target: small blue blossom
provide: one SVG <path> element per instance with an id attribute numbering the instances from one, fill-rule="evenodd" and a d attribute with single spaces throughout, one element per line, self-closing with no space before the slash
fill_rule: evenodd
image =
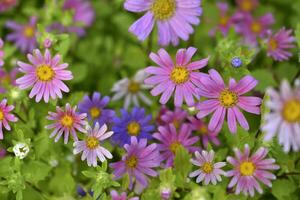
<path id="1" fill-rule="evenodd" d="M 234 57 L 231 62 L 232 66 L 236 68 L 237 68 L 241 67 L 243 63 L 241 59 L 237 57 Z"/>

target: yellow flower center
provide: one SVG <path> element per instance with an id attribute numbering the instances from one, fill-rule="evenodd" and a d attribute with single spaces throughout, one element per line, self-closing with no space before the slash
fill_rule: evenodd
<path id="1" fill-rule="evenodd" d="M 72 126 L 74 122 L 73 117 L 67 114 L 65 114 L 61 119 L 60 121 L 62 125 L 69 128 L 72 127 Z"/>
<path id="2" fill-rule="evenodd" d="M 219 19 L 219 24 L 222 26 L 226 26 L 228 24 L 229 18 L 226 16 L 224 16 Z"/>
<path id="3" fill-rule="evenodd" d="M 240 164 L 239 169 L 242 176 L 249 176 L 253 175 L 253 174 L 255 171 L 255 164 L 254 166 L 253 162 L 248 161 L 244 161 L 244 162 Z"/>
<path id="4" fill-rule="evenodd" d="M 44 64 L 43 64 L 39 66 L 38 66 L 36 70 L 36 74 L 39 80 L 42 81 L 50 81 L 54 78 L 55 74 L 54 70 L 48 65 Z"/>
<path id="5" fill-rule="evenodd" d="M 181 145 L 182 144 L 177 141 L 175 141 L 171 143 L 169 147 L 172 153 L 175 154 L 176 154 L 176 153 L 178 149 Z"/>
<path id="6" fill-rule="evenodd" d="M 227 89 L 224 90 L 220 93 L 219 100 L 222 106 L 226 108 L 232 107 L 236 105 L 238 102 L 238 95 L 234 92 L 231 91 Z"/>
<path id="7" fill-rule="evenodd" d="M 33 27 L 31 26 L 25 26 L 23 32 L 23 33 L 26 38 L 33 38 L 35 34 L 35 31 Z"/>
<path id="8" fill-rule="evenodd" d="M 254 7 L 254 3 L 253 5 L 252 0 L 243 0 L 241 4 L 241 9 L 244 11 L 248 12 L 252 10 Z"/>
<path id="9" fill-rule="evenodd" d="M 282 110 L 282 116 L 284 120 L 291 123 L 295 123 L 300 121 L 300 101 L 298 100 L 293 99 L 285 103 Z"/>
<path id="10" fill-rule="evenodd" d="M 174 119 L 173 122 L 174 127 L 177 129 L 180 127 L 180 122 L 178 120 Z"/>
<path id="11" fill-rule="evenodd" d="M 91 117 L 95 119 L 96 118 L 98 118 L 101 114 L 101 109 L 100 109 L 96 107 L 92 107 L 90 110 L 90 113 Z"/>
<path id="12" fill-rule="evenodd" d="M 186 82 L 189 78 L 189 72 L 185 67 L 179 66 L 175 66 L 177 67 L 174 67 L 171 73 L 170 78 L 173 82 L 173 83 L 177 84 L 181 84 Z"/>
<path id="13" fill-rule="evenodd" d="M 4 118 L 4 113 L 1 109 L 0 111 L 0 120 L 1 122 Z"/>
<path id="14" fill-rule="evenodd" d="M 207 174 L 211 173 L 213 170 L 213 165 L 211 163 L 207 162 L 205 162 L 201 167 L 202 171 Z"/>
<path id="15" fill-rule="evenodd" d="M 137 164 L 138 161 L 136 156 L 132 155 L 134 156 L 130 156 L 125 162 L 127 167 L 132 168 L 136 168 Z"/>
<path id="16" fill-rule="evenodd" d="M 127 126 L 127 130 L 128 134 L 132 136 L 137 136 L 140 132 L 140 128 L 141 130 L 140 124 L 135 121 L 130 122 Z"/>
<path id="17" fill-rule="evenodd" d="M 154 2 L 151 7 L 151 10 L 153 14 L 155 19 L 160 20 L 166 20 L 170 18 L 174 15 L 176 8 L 176 4 L 175 0 L 154 0 Z"/>
<path id="18" fill-rule="evenodd" d="M 262 25 L 258 22 L 253 22 L 251 25 L 251 30 L 253 33 L 257 33 L 257 34 L 261 32 L 262 30 Z"/>
<path id="19" fill-rule="evenodd" d="M 203 125 L 199 127 L 199 132 L 204 135 L 208 134 L 208 128 L 205 126 Z"/>
<path id="20" fill-rule="evenodd" d="M 99 141 L 96 137 L 90 136 L 92 137 L 88 137 L 86 141 L 86 146 L 90 149 L 96 149 L 94 148 L 98 147 L 99 143 Z"/>
<path id="21" fill-rule="evenodd" d="M 140 84 L 136 82 L 132 81 L 129 83 L 128 90 L 130 93 L 137 93 L 140 89 Z"/>
<path id="22" fill-rule="evenodd" d="M 278 44 L 276 40 L 272 39 L 270 39 L 268 43 L 270 51 L 271 50 L 276 50 L 278 46 Z"/>

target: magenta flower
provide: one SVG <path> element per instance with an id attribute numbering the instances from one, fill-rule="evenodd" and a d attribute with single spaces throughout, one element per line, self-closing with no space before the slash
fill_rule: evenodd
<path id="1" fill-rule="evenodd" d="M 56 136 L 55 138 L 55 142 L 57 142 L 64 133 L 64 144 L 68 143 L 69 136 L 70 132 L 72 136 L 74 140 L 74 141 L 78 141 L 76 130 L 77 130 L 83 133 L 87 133 L 83 126 L 87 125 L 87 121 L 86 123 L 85 119 L 87 117 L 87 113 L 79 114 L 76 111 L 76 105 L 73 109 L 68 102 L 65 107 L 65 110 L 57 106 L 56 108 L 56 112 L 48 112 L 47 120 L 51 120 L 55 123 L 45 126 L 46 129 L 54 129 L 50 136 L 50 138 Z"/>
<path id="2" fill-rule="evenodd" d="M 197 177 L 196 182 L 197 183 L 204 181 L 204 184 L 207 185 L 211 182 L 214 186 L 219 180 L 219 182 L 222 180 L 220 175 L 225 175 L 225 173 L 221 168 L 225 166 L 227 164 L 224 162 L 220 162 L 214 163 L 214 156 L 215 154 L 213 150 L 207 151 L 202 150 L 201 154 L 197 151 L 196 150 L 195 155 L 196 159 L 191 159 L 192 163 L 201 168 L 189 174 L 189 177 Z"/>
<path id="3" fill-rule="evenodd" d="M 145 79 L 145 83 L 151 85 L 156 86 L 151 90 L 151 94 L 154 96 L 161 94 L 160 103 L 162 104 L 166 104 L 174 91 L 175 95 L 174 102 L 176 107 L 181 107 L 184 99 L 188 106 L 194 106 L 194 97 L 199 98 L 199 97 L 196 91 L 196 87 L 200 82 L 200 78 L 207 75 L 198 71 L 198 70 L 206 66 L 208 62 L 209 58 L 204 59 L 193 62 L 191 62 L 191 58 L 195 53 L 197 49 L 193 47 L 191 47 L 187 49 L 179 49 L 176 56 L 176 62 L 174 63 L 168 53 L 164 49 L 160 49 L 157 54 L 151 52 L 150 57 L 160 67 L 155 67 L 151 66 L 146 68 L 146 72 L 153 75 Z"/>
<path id="4" fill-rule="evenodd" d="M 87 138 L 82 141 L 75 141 L 74 144 L 74 148 L 73 153 L 76 154 L 83 152 L 81 158 L 82 161 L 86 159 L 87 161 L 88 166 L 91 166 L 96 167 L 97 165 L 97 159 L 98 157 L 101 162 L 105 162 L 106 158 L 110 159 L 113 157 L 111 153 L 105 148 L 101 145 L 101 143 L 112 135 L 113 135 L 113 131 L 106 132 L 107 128 L 106 124 L 100 127 L 98 122 L 96 122 L 96 123 L 93 130 L 90 126 L 87 130 Z"/>
<path id="5" fill-rule="evenodd" d="M 210 33 L 211 35 L 215 35 L 216 30 L 217 31 L 219 31 L 225 36 L 226 36 L 229 30 L 233 24 L 233 20 L 231 16 L 229 16 L 228 9 L 228 3 L 222 2 L 218 2 L 217 5 L 219 12 L 219 18 L 218 22 L 217 27 L 211 30 Z"/>
<path id="6" fill-rule="evenodd" d="M 250 149 L 247 143 L 244 148 L 243 154 L 239 149 L 235 148 L 235 158 L 231 157 L 232 156 L 227 157 L 227 161 L 235 168 L 225 173 L 227 177 L 233 177 L 230 182 L 228 186 L 230 189 L 236 185 L 235 194 L 239 194 L 242 192 L 246 195 L 250 194 L 250 196 L 254 197 L 255 190 L 261 193 L 263 192 L 258 182 L 259 181 L 266 185 L 270 187 L 272 186 L 271 180 L 276 179 L 276 176 L 267 170 L 275 170 L 279 169 L 279 166 L 275 164 L 275 159 L 269 158 L 270 159 L 265 159 L 268 153 L 268 149 L 261 147 L 250 157 Z"/>
<path id="7" fill-rule="evenodd" d="M 216 145 L 220 145 L 220 142 L 218 138 L 217 139 L 218 133 L 218 132 L 213 131 L 209 130 L 206 123 L 205 123 L 201 120 L 194 117 L 188 117 L 188 118 L 190 122 L 190 126 L 192 131 L 197 133 L 198 136 L 199 134 L 200 140 L 201 140 L 204 147 L 207 148 L 209 142 L 211 142 Z"/>
<path id="8" fill-rule="evenodd" d="M 36 47 L 37 43 L 36 39 L 37 29 L 36 24 L 37 26 L 37 18 L 35 17 L 31 17 L 29 23 L 27 24 L 17 24 L 17 23 L 13 21 L 9 21 L 6 23 L 6 27 L 13 30 L 15 32 L 8 34 L 6 39 L 9 41 L 13 41 L 20 50 L 25 53 L 30 52 Z"/>
<path id="9" fill-rule="evenodd" d="M 2 39 L 0 37 L 0 66 L 1 68 L 4 64 L 4 59 L 3 61 L 4 56 L 4 52 L 3 47 L 4 43 Z"/>
<path id="10" fill-rule="evenodd" d="M 176 129 L 180 128 L 180 127 L 185 120 L 187 119 L 187 115 L 188 115 L 186 111 L 181 109 L 182 108 L 176 107 L 174 111 L 168 110 L 164 113 L 161 117 L 162 124 L 160 125 L 164 125 L 173 124 L 174 125 Z"/>
<path id="11" fill-rule="evenodd" d="M 236 0 L 237 6 L 238 4 L 239 11 L 246 13 L 253 12 L 251 11 L 255 10 L 258 5 L 258 0 Z"/>
<path id="12" fill-rule="evenodd" d="M 201 16 L 202 12 L 201 4 L 201 0 L 136 0 L 126 0 L 124 4 L 124 8 L 129 11 L 138 13 L 147 11 L 146 14 L 134 23 L 128 30 L 137 36 L 139 40 L 144 41 L 149 35 L 153 29 L 156 22 L 158 29 L 158 43 L 161 45 L 166 46 L 171 43 L 174 45 L 178 45 L 179 41 L 179 38 L 185 41 L 189 39 L 189 35 L 194 32 L 192 25 L 198 25 L 200 22 L 199 16 Z"/>
<path id="13" fill-rule="evenodd" d="M 114 200 L 139 200 L 139 197 L 135 197 L 127 198 L 127 194 L 124 192 L 123 192 L 119 195 L 117 191 L 116 190 L 112 190 L 111 192 L 110 190 L 111 199 Z"/>
<path id="14" fill-rule="evenodd" d="M 287 50 L 296 46 L 293 44 L 295 41 L 295 37 L 291 36 L 292 30 L 285 30 L 285 28 L 282 28 L 276 33 L 274 35 L 270 34 L 267 40 L 267 44 L 268 50 L 267 55 L 271 57 L 275 60 L 279 61 L 288 60 L 292 55 L 293 54 L 288 51 Z"/>
<path id="15" fill-rule="evenodd" d="M 261 98 L 257 97 L 247 96 L 241 96 L 250 91 L 257 85 L 258 81 L 253 77 L 249 75 L 243 77 L 238 83 L 233 79 L 231 78 L 229 82 L 229 86 L 225 85 L 223 80 L 219 73 L 216 70 L 212 69 L 209 72 L 209 77 L 205 77 L 201 79 L 201 85 L 199 90 L 199 94 L 210 99 L 199 103 L 197 106 L 199 112 L 196 116 L 201 119 L 213 112 L 215 112 L 210 120 L 208 127 L 210 131 L 211 130 L 218 132 L 221 130 L 224 120 L 226 114 L 227 112 L 227 121 L 229 129 L 231 133 L 236 133 L 237 129 L 237 121 L 245 130 L 249 130 L 249 125 L 246 119 L 242 113 L 239 108 L 240 108 L 250 113 L 256 114 L 260 114 L 260 110 Z"/>
<path id="16" fill-rule="evenodd" d="M 0 93 L 6 93 L 6 89 L 4 87 L 6 86 L 16 86 L 16 77 L 18 73 L 18 69 L 17 68 L 13 68 L 11 71 L 7 72 L 3 69 L 0 69 L 0 85 L 1 83 L 0 89 Z M 1 86 L 5 86 L 3 87 Z"/>
<path id="17" fill-rule="evenodd" d="M 31 64 L 29 64 L 19 61 L 17 63 L 21 72 L 25 73 L 24 76 L 16 80 L 16 82 L 19 86 L 20 89 L 25 89 L 31 87 L 33 87 L 29 95 L 30 98 L 36 96 L 35 100 L 38 102 L 43 98 L 45 102 L 49 102 L 49 97 L 56 100 L 57 96 L 62 99 L 62 92 L 69 92 L 69 88 L 63 83 L 63 80 L 71 80 L 73 77 L 72 72 L 68 70 L 64 70 L 68 67 L 68 63 L 59 64 L 61 60 L 61 56 L 57 54 L 52 59 L 50 51 L 47 48 L 43 57 L 40 51 L 36 49 L 33 54 L 28 54 L 27 57 Z"/>
<path id="18" fill-rule="evenodd" d="M 10 9 L 15 6 L 18 2 L 17 0 L 1 0 L 0 3 L 0 13 L 4 12 Z"/>
<path id="19" fill-rule="evenodd" d="M 5 157 L 7 153 L 6 149 L 5 149 L 0 146 L 0 160 Z"/>
<path id="20" fill-rule="evenodd" d="M 125 144 L 124 147 L 126 151 L 126 155 L 123 155 L 122 160 L 109 165 L 114 169 L 113 173 L 116 179 L 120 179 L 123 175 L 128 174 L 130 180 L 129 189 L 133 189 L 133 184 L 135 181 L 135 190 L 139 193 L 145 188 L 146 188 L 148 184 L 148 180 L 147 175 L 154 177 L 159 174 L 151 168 L 154 168 L 160 166 L 161 158 L 156 144 L 152 144 L 147 147 L 147 139 L 141 139 L 138 141 L 136 137 L 131 137 L 131 144 Z"/>
<path id="21" fill-rule="evenodd" d="M 14 116 L 14 115 L 10 113 L 14 108 L 14 106 L 12 105 L 7 105 L 7 99 L 3 99 L 0 103 L 0 140 L 4 139 L 3 138 L 3 127 L 10 132 L 11 128 L 8 122 L 15 122 L 19 120 Z"/>
<path id="22" fill-rule="evenodd" d="M 158 129 L 159 132 L 153 134 L 153 137 L 161 142 L 161 144 L 158 144 L 158 148 L 162 153 L 162 159 L 167 161 L 166 162 L 165 168 L 172 166 L 173 166 L 173 162 L 176 152 L 180 146 L 184 147 L 185 148 L 191 153 L 195 152 L 196 151 L 200 148 L 193 146 L 199 139 L 200 138 L 196 136 L 192 136 L 191 129 L 189 125 L 187 124 L 183 124 L 178 131 L 178 132 L 173 124 L 169 124 L 168 126 L 159 126 Z"/>

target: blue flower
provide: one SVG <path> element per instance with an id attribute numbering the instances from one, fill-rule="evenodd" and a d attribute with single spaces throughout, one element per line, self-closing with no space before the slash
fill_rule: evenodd
<path id="1" fill-rule="evenodd" d="M 153 133 L 155 126 L 150 124 L 152 117 L 151 115 L 145 115 L 145 110 L 142 108 L 138 108 L 136 107 L 132 109 L 131 113 L 127 112 L 125 109 L 121 109 L 121 117 L 115 117 L 114 120 L 114 125 L 112 128 L 114 134 L 112 137 L 113 141 L 121 146 L 125 144 L 130 144 L 130 140 L 131 136 L 135 136 L 139 139 L 144 138 L 148 139 L 152 139 L 151 131 Z"/>
<path id="2" fill-rule="evenodd" d="M 232 66 L 236 68 L 237 68 L 241 67 L 243 63 L 241 59 L 237 57 L 234 57 L 231 62 Z"/>

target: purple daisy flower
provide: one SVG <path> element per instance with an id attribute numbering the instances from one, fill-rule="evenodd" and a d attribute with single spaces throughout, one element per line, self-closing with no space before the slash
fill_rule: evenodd
<path id="1" fill-rule="evenodd" d="M 181 109 L 182 108 L 176 107 L 174 111 L 168 110 L 164 113 L 161 117 L 162 124 L 160 125 L 164 125 L 173 124 L 174 125 L 177 130 L 181 125 L 187 119 L 187 115 L 188 115 L 186 111 Z"/>
<path id="2" fill-rule="evenodd" d="M 64 70 L 68 67 L 68 63 L 59 64 L 61 60 L 61 56 L 57 54 L 52 58 L 50 51 L 46 48 L 44 57 L 38 49 L 35 49 L 33 55 L 28 53 L 27 57 L 31 64 L 29 64 L 19 61 L 18 60 L 17 64 L 20 68 L 18 69 L 26 75 L 16 80 L 16 82 L 19 86 L 20 89 L 25 89 L 31 87 L 33 87 L 28 97 L 32 98 L 36 96 L 35 100 L 38 102 L 43 98 L 45 102 L 49 102 L 49 97 L 56 100 L 57 96 L 62 99 L 62 91 L 69 92 L 69 88 L 63 83 L 63 80 L 71 80 L 73 77 L 72 72 L 68 70 Z"/>
<path id="3" fill-rule="evenodd" d="M 238 4 L 239 11 L 246 13 L 253 12 L 251 11 L 255 10 L 258 5 L 258 0 L 236 0 L 237 6 Z"/>
<path id="4" fill-rule="evenodd" d="M 113 110 L 109 109 L 105 109 L 110 100 L 111 99 L 107 96 L 103 96 L 105 97 L 101 98 L 101 94 L 98 92 L 94 92 L 92 98 L 91 97 L 90 99 L 88 95 L 85 95 L 83 101 L 78 104 L 78 108 L 80 113 L 87 113 L 87 115 L 88 119 L 94 121 L 94 125 L 97 121 L 101 127 L 104 124 L 112 123 L 115 113 Z"/>
<path id="5" fill-rule="evenodd" d="M 213 185 L 216 185 L 219 180 L 219 182 L 222 180 L 220 175 L 225 175 L 225 173 L 221 168 L 225 166 L 226 164 L 225 162 L 221 162 L 213 163 L 215 154 L 213 150 L 207 151 L 203 150 L 200 154 L 197 150 L 195 154 L 196 159 L 191 159 L 192 163 L 201 168 L 189 174 L 189 177 L 197 177 L 196 182 L 197 183 L 204 181 L 204 185 L 208 185 L 211 181 Z"/>
<path id="6" fill-rule="evenodd" d="M 194 131 L 199 134 L 200 140 L 201 140 L 204 147 L 207 148 L 209 142 L 211 142 L 216 145 L 220 145 L 220 142 L 218 138 L 217 139 L 218 133 L 218 132 L 213 131 L 209 130 L 206 123 L 205 123 L 201 120 L 194 117 L 188 117 L 188 118 L 190 122 L 190 126 L 193 132 Z"/>
<path id="7" fill-rule="evenodd" d="M 30 52 L 37 46 L 36 36 L 37 32 L 37 26 L 36 28 L 37 22 L 37 18 L 35 17 L 31 17 L 29 23 L 27 24 L 17 24 L 17 23 L 13 21 L 9 21 L 6 23 L 6 27 L 12 30 L 13 30 L 13 32 L 9 34 L 8 34 L 6 39 L 9 41 L 13 41 L 20 50 L 25 53 Z"/>
<path id="8" fill-rule="evenodd" d="M 295 45 L 293 44 L 295 41 L 295 37 L 292 36 L 292 30 L 285 30 L 285 28 L 282 28 L 276 33 L 274 35 L 270 34 L 267 40 L 267 46 L 268 48 L 267 55 L 272 57 L 274 60 L 279 61 L 288 60 L 292 55 L 293 54 L 287 51 L 287 50 L 295 47 Z"/>
<path id="9" fill-rule="evenodd" d="M 4 59 L 3 61 L 4 56 L 4 52 L 3 48 L 4 44 L 3 40 L 0 38 L 0 66 L 1 68 L 4 64 Z"/>
<path id="10" fill-rule="evenodd" d="M 275 164 L 275 159 L 271 158 L 265 159 L 268 153 L 268 149 L 261 147 L 250 157 L 250 150 L 248 144 L 245 144 L 244 151 L 243 153 L 237 148 L 234 149 L 235 153 L 235 158 L 231 157 L 232 156 L 227 157 L 227 162 L 233 165 L 234 169 L 226 172 L 226 176 L 233 177 L 230 182 L 228 186 L 230 189 L 236 185 L 235 194 L 239 194 L 242 192 L 246 195 L 250 194 L 250 196 L 254 197 L 255 190 L 262 194 L 263 191 L 258 182 L 259 181 L 270 187 L 272 186 L 271 180 L 276 179 L 276 176 L 267 170 L 275 170 L 279 169 L 279 166 Z"/>
<path id="11" fill-rule="evenodd" d="M 215 33 L 217 30 L 221 32 L 224 36 L 226 36 L 231 26 L 233 26 L 233 20 L 231 16 L 229 16 L 228 9 L 229 11 L 228 4 L 229 3 L 220 2 L 216 4 L 218 5 L 217 6 L 219 11 L 219 18 L 218 22 L 217 27 L 213 29 L 210 31 L 210 35 L 215 35 Z"/>
<path id="12" fill-rule="evenodd" d="M 208 62 L 209 58 L 204 59 L 193 62 L 191 62 L 191 58 L 195 53 L 197 49 L 193 47 L 186 49 L 179 49 L 176 56 L 176 62 L 174 63 L 168 53 L 164 49 L 160 49 L 157 54 L 151 52 L 150 57 L 160 67 L 155 67 L 151 66 L 146 68 L 146 72 L 153 75 L 146 79 L 144 83 L 155 86 L 151 91 L 151 95 L 156 96 L 162 94 L 160 101 L 161 104 L 166 104 L 170 98 L 174 91 L 175 94 L 174 101 L 175 107 L 181 107 L 184 99 L 188 106 L 194 106 L 194 97 L 198 99 L 199 97 L 196 91 L 196 87 L 200 82 L 200 78 L 207 75 L 198 71 L 200 69 L 206 66 Z"/>
<path id="13" fill-rule="evenodd" d="M 149 115 L 145 116 L 145 109 L 136 107 L 132 109 L 131 113 L 127 112 L 125 109 L 121 109 L 121 117 L 115 117 L 113 121 L 114 121 L 114 125 L 113 125 L 112 129 L 114 133 L 113 137 L 113 141 L 121 146 L 125 144 L 129 144 L 131 140 L 131 136 L 136 136 L 138 140 L 139 139 L 143 138 L 152 139 L 152 135 L 151 134 L 154 130 L 155 126 L 150 124 L 152 117 L 153 116 Z"/>
<path id="14" fill-rule="evenodd" d="M 112 190 L 111 192 L 110 190 L 110 195 L 112 199 L 113 200 L 139 200 L 139 197 L 132 197 L 128 199 L 127 196 L 126 192 L 123 192 L 119 195 L 117 191 L 116 190 Z"/>
<path id="15" fill-rule="evenodd" d="M 80 114 L 79 115 L 76 111 L 76 106 L 73 108 L 67 103 L 64 110 L 61 108 L 57 106 L 56 108 L 56 112 L 48 112 L 47 120 L 51 120 L 55 123 L 45 126 L 46 129 L 54 129 L 50 136 L 50 138 L 56 136 L 55 138 L 55 142 L 57 142 L 64 133 L 64 144 L 68 143 L 69 136 L 70 132 L 72 136 L 74 140 L 74 141 L 78 141 L 76 130 L 77 130 L 83 133 L 87 133 L 83 126 L 84 126 L 88 124 L 85 120 L 86 116 L 87 117 L 86 113 Z"/>
<path id="16" fill-rule="evenodd" d="M 126 155 L 123 155 L 122 160 L 114 163 L 110 163 L 110 167 L 114 169 L 113 173 L 116 179 L 119 179 L 126 174 L 128 174 L 130 180 L 129 189 L 133 189 L 133 184 L 135 181 L 135 190 L 139 193 L 145 188 L 146 188 L 148 184 L 148 180 L 147 175 L 150 176 L 155 177 L 159 174 L 151 168 L 160 167 L 161 158 L 156 144 L 152 144 L 147 146 L 147 139 L 141 139 L 139 140 L 135 137 L 131 137 L 131 144 L 125 144 L 124 147 L 126 151 Z"/>
<path id="17" fill-rule="evenodd" d="M 87 130 L 87 138 L 82 141 L 75 141 L 74 144 L 74 148 L 73 153 L 76 154 L 83 152 L 81 158 L 82 161 L 86 159 L 87 161 L 88 166 L 91 166 L 96 167 L 97 165 L 97 157 L 101 162 L 105 162 L 106 158 L 110 159 L 113 157 L 111 153 L 105 148 L 101 145 L 101 141 L 102 142 L 113 135 L 113 131 L 106 132 L 107 128 L 106 124 L 100 127 L 98 123 L 96 123 L 93 130 L 90 126 Z"/>
<path id="18" fill-rule="evenodd" d="M 173 166 L 173 162 L 176 152 L 180 146 L 184 147 L 185 148 L 191 153 L 195 152 L 195 151 L 199 150 L 199 148 L 191 145 L 196 143 L 199 139 L 200 138 L 196 136 L 192 136 L 191 129 L 189 125 L 187 124 L 183 124 L 178 131 L 173 124 L 170 124 L 166 126 L 159 126 L 158 129 L 159 132 L 153 134 L 153 137 L 161 142 L 161 144 L 158 144 L 158 149 L 163 152 L 162 153 L 162 159 L 167 161 L 166 162 L 165 168 Z"/>
<path id="19" fill-rule="evenodd" d="M 231 78 L 229 82 L 229 86 L 226 86 L 220 74 L 216 70 L 212 69 L 209 72 L 209 77 L 204 77 L 201 79 L 201 83 L 199 91 L 199 94 L 210 99 L 199 103 L 197 106 L 199 112 L 196 116 L 200 119 L 208 115 L 213 112 L 215 112 L 209 122 L 208 129 L 216 132 L 220 131 L 222 127 L 226 113 L 227 113 L 227 121 L 229 129 L 231 133 L 236 133 L 237 129 L 237 121 L 245 130 L 249 130 L 249 125 L 246 119 L 240 110 L 240 108 L 250 113 L 260 115 L 260 110 L 261 98 L 257 97 L 247 96 L 241 96 L 247 93 L 251 90 L 257 85 L 258 81 L 253 77 L 249 75 L 243 77 L 238 83 L 233 79 Z"/>
<path id="20" fill-rule="evenodd" d="M 15 6 L 17 6 L 15 5 L 19 2 L 16 0 L 1 0 L 0 3 L 0 13 L 4 12 L 10 9 Z"/>
<path id="21" fill-rule="evenodd" d="M 3 138 L 3 127 L 10 132 L 11 128 L 8 122 L 15 122 L 19 120 L 14 116 L 14 115 L 10 113 L 14 108 L 14 106 L 12 105 L 7 105 L 7 99 L 3 99 L 0 103 L 0 140 L 4 139 Z"/>
<path id="22" fill-rule="evenodd" d="M 198 25 L 200 21 L 199 17 L 202 15 L 201 0 L 136 0 L 126 0 L 124 4 L 124 8 L 129 11 L 138 13 L 146 11 L 146 14 L 134 23 L 128 30 L 137 36 L 139 40 L 144 41 L 149 35 L 153 29 L 156 22 L 158 29 L 158 43 L 161 45 L 166 46 L 171 43 L 174 45 L 178 45 L 179 41 L 179 38 L 186 41 L 189 39 L 189 35 L 194 32 L 192 25 Z"/>
<path id="23" fill-rule="evenodd" d="M 0 89 L 0 93 L 6 93 L 7 90 L 1 86 L 16 86 L 16 77 L 18 73 L 18 69 L 17 68 L 13 68 L 10 72 L 6 72 L 4 69 L 0 69 L 0 85 L 1 83 Z"/>

